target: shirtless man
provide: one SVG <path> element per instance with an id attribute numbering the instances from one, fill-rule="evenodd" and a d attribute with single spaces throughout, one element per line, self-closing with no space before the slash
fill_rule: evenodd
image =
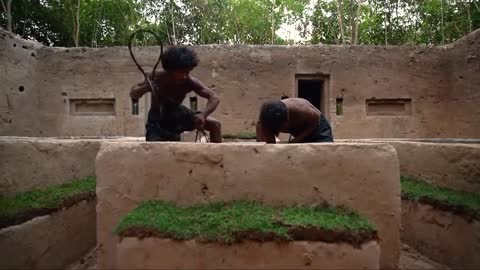
<path id="1" fill-rule="evenodd" d="M 210 132 L 210 141 L 218 143 L 222 141 L 221 134 L 221 127 L 220 122 L 209 116 L 217 107 L 220 101 L 216 94 L 197 79 L 189 75 L 191 71 L 197 66 L 199 61 L 195 52 L 189 48 L 184 46 L 174 46 L 167 49 L 161 58 L 163 70 L 156 72 L 152 80 L 155 90 L 150 89 L 148 82 L 144 81 L 135 84 L 131 89 L 130 96 L 133 101 L 138 101 L 146 92 L 152 92 L 151 107 L 148 114 L 148 119 L 146 125 L 146 141 L 180 141 L 180 134 L 185 131 L 191 131 L 195 129 L 206 130 Z M 181 104 L 187 95 L 191 91 L 208 100 L 205 110 L 201 112 L 194 112 Z"/>
<path id="2" fill-rule="evenodd" d="M 333 142 L 332 131 L 330 125 L 324 115 L 307 100 L 299 98 L 287 98 L 282 100 L 265 102 L 261 108 L 259 121 L 257 123 L 257 141 L 264 141 L 268 143 L 276 143 L 276 135 L 281 132 L 286 133 L 290 133 L 294 138 L 291 143 Z"/>

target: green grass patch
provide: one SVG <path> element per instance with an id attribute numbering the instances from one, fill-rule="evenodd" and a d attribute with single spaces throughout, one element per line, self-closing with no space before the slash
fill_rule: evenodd
<path id="1" fill-rule="evenodd" d="M 95 190 L 96 186 L 95 177 L 88 177 L 84 179 L 75 181 L 63 185 L 47 187 L 48 188 L 35 189 L 30 191 L 19 193 L 13 196 L 0 196 L 0 219 L 7 219 L 19 214 L 36 209 L 55 209 L 61 207 L 64 201 L 77 195 L 89 193 L 95 194 Z"/>
<path id="2" fill-rule="evenodd" d="M 256 139 L 256 133 L 252 132 L 240 132 L 242 133 L 230 134 L 224 134 L 223 133 L 222 138 L 227 139 Z"/>
<path id="3" fill-rule="evenodd" d="M 115 229 L 115 233 L 120 235 L 127 230 L 134 228 L 144 228 L 156 230 L 169 237 L 180 240 L 195 239 L 206 241 L 215 241 L 229 243 L 235 241 L 236 235 L 247 232 L 273 235 L 280 239 L 290 240 L 289 229 L 293 227 L 305 227 L 326 230 L 356 232 L 375 232 L 374 226 L 365 219 L 353 212 L 341 209 L 327 208 L 296 207 L 274 208 L 253 202 L 239 201 L 228 203 L 220 203 L 202 204 L 190 207 L 178 207 L 171 203 L 159 201 L 148 201 L 143 203 L 133 211 L 124 217 Z"/>
<path id="4" fill-rule="evenodd" d="M 450 206 L 452 210 L 470 215 L 475 218 L 480 220 L 480 195 L 452 190 L 451 189 L 433 186 L 429 184 L 402 176 L 401 179 L 402 197 L 411 200 L 425 202 L 432 204 L 437 204 L 443 208 L 447 208 Z"/>

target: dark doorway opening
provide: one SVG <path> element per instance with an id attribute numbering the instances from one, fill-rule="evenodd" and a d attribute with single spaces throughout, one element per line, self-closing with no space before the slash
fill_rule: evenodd
<path id="1" fill-rule="evenodd" d="M 323 88 L 323 80 L 319 79 L 298 79 L 298 97 L 301 98 L 308 100 L 311 103 L 318 109 L 321 111 L 324 111 L 322 106 Z"/>

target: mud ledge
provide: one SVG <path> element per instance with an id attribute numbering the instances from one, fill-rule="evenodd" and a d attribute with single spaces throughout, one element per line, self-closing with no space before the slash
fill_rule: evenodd
<path id="1" fill-rule="evenodd" d="M 82 193 L 80 194 L 76 194 L 71 197 L 62 200 L 60 205 L 56 207 L 48 208 L 36 208 L 30 209 L 23 211 L 11 216 L 5 216 L 1 217 L 0 222 L 0 229 L 16 225 L 21 224 L 32 219 L 36 217 L 47 215 L 58 211 L 62 209 L 71 207 L 84 200 L 88 202 L 96 198 L 96 193 Z"/>
<path id="2" fill-rule="evenodd" d="M 9 226 L 21 224 L 35 217 L 47 215 L 72 206 L 81 201 L 90 201 L 96 199 L 96 179 L 93 175 L 83 179 L 75 180 L 59 185 L 53 185 L 46 187 L 40 187 L 23 192 L 19 192 L 12 196 L 0 196 L 0 228 L 4 228 Z"/>
<path id="3" fill-rule="evenodd" d="M 420 203 L 428 205 L 438 210 L 449 212 L 453 213 L 464 218 L 469 222 L 476 220 L 480 221 L 480 215 L 474 210 L 465 206 L 452 205 L 447 202 L 431 198 L 426 197 L 422 197 L 418 199 L 412 199 L 402 193 L 402 200 L 407 200 L 407 201 Z"/>
<path id="4" fill-rule="evenodd" d="M 348 243 L 359 249 L 363 243 L 364 244 L 374 240 L 378 241 L 378 236 L 376 231 L 367 231 L 353 232 L 337 230 L 330 230 L 312 227 L 307 227 L 293 226 L 288 229 L 288 237 L 283 237 L 272 232 L 248 231 L 240 231 L 233 234 L 233 240 L 228 242 L 222 239 L 209 240 L 207 239 L 193 239 L 201 243 L 216 243 L 226 245 L 241 243 L 245 241 L 260 242 L 280 242 L 303 241 L 313 241 L 331 243 Z M 163 239 L 170 239 L 180 241 L 192 239 L 182 239 L 170 233 L 166 233 L 154 228 L 144 227 L 131 227 L 118 234 L 122 238 L 134 237 L 141 239 L 153 237 Z"/>
<path id="5" fill-rule="evenodd" d="M 464 218 L 469 222 L 476 220 L 480 220 L 480 195 L 476 194 L 457 191 L 446 188 L 437 187 L 418 180 L 405 177 L 401 177 L 402 187 L 402 200 L 421 203 L 432 207 L 435 209 L 452 213 Z"/>

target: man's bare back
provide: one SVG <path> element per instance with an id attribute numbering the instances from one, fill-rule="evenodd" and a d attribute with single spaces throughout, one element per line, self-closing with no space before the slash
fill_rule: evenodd
<path id="1" fill-rule="evenodd" d="M 280 131 L 284 133 L 289 133 L 296 137 L 301 134 L 304 130 L 317 123 L 318 123 L 321 112 L 309 102 L 307 100 L 299 98 L 290 98 L 281 100 L 286 106 L 288 110 L 288 117 L 287 121 Z"/>
<path id="2" fill-rule="evenodd" d="M 331 134 L 331 128 L 322 113 L 307 100 L 300 98 L 287 98 L 280 101 L 267 102 L 262 107 L 260 119 L 257 124 L 257 141 L 265 141 L 269 143 L 275 143 L 275 137 L 280 132 L 289 133 L 295 138 L 290 142 L 295 143 L 312 142 L 333 141 L 333 137 Z"/>

